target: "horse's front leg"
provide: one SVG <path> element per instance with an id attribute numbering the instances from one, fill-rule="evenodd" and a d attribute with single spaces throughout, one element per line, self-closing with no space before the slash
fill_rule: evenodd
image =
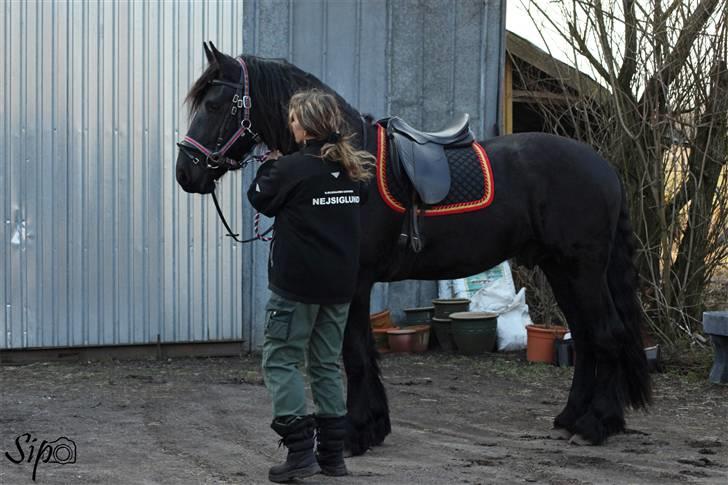
<path id="1" fill-rule="evenodd" d="M 377 360 L 379 356 L 375 346 L 369 320 L 371 290 L 374 278 L 360 276 L 357 289 L 351 304 L 343 345 L 343 357 L 347 378 L 347 386 L 348 430 L 345 445 L 352 455 L 361 455 L 372 446 L 381 444 L 391 430 L 386 392 L 380 378 L 380 372 Z"/>

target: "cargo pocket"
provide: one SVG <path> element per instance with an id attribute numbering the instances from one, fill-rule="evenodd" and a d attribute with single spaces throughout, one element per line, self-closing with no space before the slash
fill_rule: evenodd
<path id="1" fill-rule="evenodd" d="M 293 315 L 293 310 L 269 310 L 267 313 L 267 319 L 265 329 L 265 335 L 271 339 L 282 340 L 287 340 L 290 333 L 290 327 Z"/>

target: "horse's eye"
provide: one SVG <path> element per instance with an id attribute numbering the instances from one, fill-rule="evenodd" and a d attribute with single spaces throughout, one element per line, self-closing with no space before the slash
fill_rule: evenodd
<path id="1" fill-rule="evenodd" d="M 218 103 L 210 102 L 209 101 L 205 103 L 205 106 L 208 111 L 210 111 L 214 112 L 219 110 L 221 106 Z"/>

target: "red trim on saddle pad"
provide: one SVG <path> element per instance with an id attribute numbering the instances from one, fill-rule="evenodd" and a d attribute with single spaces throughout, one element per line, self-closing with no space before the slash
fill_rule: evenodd
<path id="1" fill-rule="evenodd" d="M 460 203 L 434 206 L 424 211 L 424 216 L 439 216 L 463 213 L 483 209 L 492 203 L 494 192 L 492 171 L 486 151 L 479 143 L 473 142 L 472 147 L 478 157 L 483 175 L 484 187 L 482 199 Z M 378 124 L 377 129 L 377 155 L 376 159 L 377 173 L 377 183 L 380 195 L 387 205 L 393 210 L 399 213 L 405 213 L 405 206 L 393 196 L 389 188 L 386 173 L 387 156 L 388 152 L 387 145 L 386 129 Z"/>

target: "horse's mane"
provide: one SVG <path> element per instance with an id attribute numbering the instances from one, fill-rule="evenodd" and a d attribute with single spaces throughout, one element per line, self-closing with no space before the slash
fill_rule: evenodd
<path id="1" fill-rule="evenodd" d="M 260 133 L 268 143 L 270 147 L 279 149 L 285 153 L 295 150 L 296 145 L 288 128 L 288 102 L 294 93 L 302 89 L 317 88 L 335 95 L 344 117 L 352 132 L 358 132 L 361 121 L 361 114 L 350 105 L 336 92 L 313 75 L 302 70 L 284 59 L 273 59 L 247 55 L 243 55 L 248 71 L 251 95 L 254 105 L 254 110 L 259 114 L 252 119 L 254 130 Z M 216 63 L 208 66 L 201 76 L 192 86 L 186 98 L 190 108 L 190 114 L 194 115 L 200 107 L 210 82 L 220 76 L 220 69 Z M 367 119 L 367 125 L 371 120 Z"/>

